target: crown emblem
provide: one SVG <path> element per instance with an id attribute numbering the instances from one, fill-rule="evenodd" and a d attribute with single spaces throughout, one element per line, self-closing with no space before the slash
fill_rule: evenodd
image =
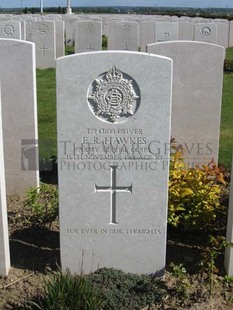
<path id="1" fill-rule="evenodd" d="M 94 115 L 104 121 L 112 123 L 120 123 L 125 121 L 136 112 L 137 108 L 138 108 L 140 96 L 139 95 L 139 90 L 135 81 L 124 74 L 114 65 L 108 72 L 104 74 L 100 77 L 95 79 L 88 91 L 88 99 L 89 105 Z"/>

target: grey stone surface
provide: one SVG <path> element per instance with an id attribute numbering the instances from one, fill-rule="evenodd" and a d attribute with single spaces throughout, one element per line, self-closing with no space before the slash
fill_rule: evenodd
<path id="1" fill-rule="evenodd" d="M 22 40 L 26 40 L 26 22 L 24 21 L 19 22 L 21 23 L 21 38 Z"/>
<path id="2" fill-rule="evenodd" d="M 36 22 L 32 23 L 32 28 L 31 41 L 35 43 L 36 45 L 36 67 L 41 69 L 48 68 L 52 67 L 51 68 L 55 67 L 56 51 L 56 43 L 55 22 L 49 21 L 38 21 L 40 22 Z"/>
<path id="3" fill-rule="evenodd" d="M 74 273 L 88 273 L 102 267 L 112 267 L 135 273 L 154 273 L 162 276 L 165 265 L 168 177 L 168 156 L 165 149 L 170 140 L 170 125 L 172 62 L 169 58 L 134 52 L 122 52 L 112 51 L 77 54 L 57 60 L 57 106 L 59 181 L 60 225 L 61 258 L 63 271 L 68 267 Z M 161 157 L 157 156 L 161 147 Z"/>
<path id="4" fill-rule="evenodd" d="M 224 22 L 218 22 L 216 23 L 217 27 L 217 37 L 216 44 L 220 45 L 226 48 L 229 46 L 229 21 L 228 23 Z"/>
<path id="5" fill-rule="evenodd" d="M 233 47 L 233 21 L 230 21 L 230 23 L 229 28 L 230 26 L 229 33 L 229 47 Z"/>
<path id="6" fill-rule="evenodd" d="M 108 50 L 114 50 L 115 48 L 115 41 L 116 37 L 115 39 L 116 31 L 116 22 L 118 21 L 111 20 L 113 21 L 108 21 L 107 35 L 108 39 Z"/>
<path id="7" fill-rule="evenodd" d="M 35 145 L 35 140 L 38 140 L 37 125 L 37 112 L 36 89 L 35 60 L 35 48 L 34 44 L 24 41 L 4 39 L 0 39 L 0 74 L 2 102 L 3 124 L 4 131 L 3 135 L 4 141 L 5 168 L 6 178 L 6 184 L 7 194 L 23 194 L 32 186 L 38 186 L 39 182 L 39 176 L 38 165 L 38 149 Z"/>
<path id="8" fill-rule="evenodd" d="M 31 41 L 32 30 L 32 26 L 33 22 L 29 20 L 30 21 L 25 21 L 26 23 L 26 39 L 27 41 Z"/>
<path id="9" fill-rule="evenodd" d="M 56 22 L 55 20 L 56 37 L 56 58 L 57 58 L 61 57 L 65 55 L 65 50 L 64 33 L 65 31 L 64 26 L 64 22 L 60 20 L 57 20 Z"/>
<path id="10" fill-rule="evenodd" d="M 138 51 L 139 43 L 139 23 L 130 21 L 126 22 L 122 21 L 123 22 L 117 22 L 115 26 L 116 31 L 115 38 L 115 50 L 125 50 Z"/>
<path id="11" fill-rule="evenodd" d="M 76 53 L 81 52 L 85 52 L 98 51 L 102 50 L 102 23 L 98 21 L 95 21 L 88 20 L 84 21 L 80 21 L 75 23 L 75 51 Z"/>
<path id="12" fill-rule="evenodd" d="M 216 23 L 197 23 L 196 25 L 195 23 L 194 34 L 194 40 L 197 41 L 209 43 L 216 44 L 217 40 L 217 27 Z"/>
<path id="13" fill-rule="evenodd" d="M 182 21 L 178 23 L 178 40 L 186 40 L 193 41 L 194 37 L 194 24 L 190 22 L 186 22 Z"/>
<path id="14" fill-rule="evenodd" d="M 156 42 L 162 42 L 169 41 L 178 40 L 178 23 L 172 22 L 158 22 L 160 23 L 156 23 Z"/>
<path id="15" fill-rule="evenodd" d="M 147 21 L 145 22 L 141 22 L 140 25 L 140 44 L 141 52 L 146 52 L 146 45 L 151 43 L 155 43 L 155 22 L 151 21 Z"/>
<path id="16" fill-rule="evenodd" d="M 231 179 L 230 192 L 229 204 L 228 213 L 227 231 L 226 240 L 228 242 L 233 243 L 233 159 L 232 161 Z M 233 276 L 233 248 L 230 246 L 228 246 L 225 251 L 225 259 L 224 264 L 226 272 L 228 276 Z"/>
<path id="17" fill-rule="evenodd" d="M 102 24 L 102 34 L 105 36 L 107 36 L 108 30 L 107 31 L 108 27 L 108 16 L 101 16 Z"/>
<path id="18" fill-rule="evenodd" d="M 65 22 L 65 31 L 66 41 L 65 39 L 66 45 L 71 46 L 74 44 L 75 40 L 75 27 L 74 23 L 78 21 L 79 19 L 76 17 L 70 17 L 71 15 L 67 15 L 68 17 L 64 20 Z"/>
<path id="19" fill-rule="evenodd" d="M 213 157 L 216 163 L 218 162 L 218 156 L 219 142 L 222 89 L 223 74 L 224 48 L 219 46 L 200 42 L 181 41 L 170 42 L 148 45 L 148 52 L 169 57 L 173 59 L 174 68 L 173 85 L 173 92 L 172 115 L 171 135 L 178 143 L 182 144 L 185 150 L 185 156 L 187 164 L 192 167 L 200 163 L 208 163 Z"/>
<path id="20" fill-rule="evenodd" d="M 21 25 L 19 21 L 1 21 L 0 24 L 0 38 L 15 39 L 21 39 Z"/>
<path id="21" fill-rule="evenodd" d="M 0 276 L 7 276 L 9 271 L 10 265 L 9 241 L 8 227 L 7 214 L 6 193 L 5 180 L 4 154 L 3 147 L 2 121 L 1 102 L 1 96 L 0 99 Z"/>

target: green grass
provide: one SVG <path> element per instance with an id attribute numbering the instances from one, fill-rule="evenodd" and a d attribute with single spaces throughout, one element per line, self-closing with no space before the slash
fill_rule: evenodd
<path id="1" fill-rule="evenodd" d="M 222 105 L 221 120 L 221 127 L 220 142 L 219 159 L 219 163 L 230 168 L 231 166 L 232 159 L 233 141 L 233 74 L 224 74 L 223 89 Z"/>
<path id="2" fill-rule="evenodd" d="M 50 156 L 57 154 L 56 139 L 56 88 L 55 73 L 55 69 L 47 69 L 45 70 L 37 70 L 37 88 L 38 110 L 38 116 L 39 138 L 39 144 L 40 158 L 50 158 Z"/>
<path id="3" fill-rule="evenodd" d="M 233 48 L 229 48 L 227 49 L 226 50 L 226 59 L 228 60 L 232 60 L 233 62 Z"/>
<path id="4" fill-rule="evenodd" d="M 75 47 L 73 46 L 66 46 L 65 51 L 65 55 L 70 55 L 75 53 Z"/>
<path id="5" fill-rule="evenodd" d="M 40 143 L 40 158 L 50 158 L 50 156 L 57 154 L 56 137 L 56 94 L 55 69 L 48 69 L 46 70 L 37 70 L 37 85 L 38 107 L 39 136 L 42 143 Z M 221 121 L 220 149 L 219 154 L 219 163 L 229 168 L 231 167 L 233 144 L 233 74 L 224 74 L 223 93 Z M 226 57 L 233 60 L 233 48 L 227 50 Z M 45 139 L 49 142 L 44 143 Z"/>

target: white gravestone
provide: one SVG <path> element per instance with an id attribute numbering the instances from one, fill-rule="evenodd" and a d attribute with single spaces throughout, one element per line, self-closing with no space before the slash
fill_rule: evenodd
<path id="1" fill-rule="evenodd" d="M 233 160 L 232 163 L 231 176 L 230 195 L 229 203 L 228 214 L 227 233 L 226 237 L 226 241 L 232 243 L 233 243 Z M 226 249 L 225 252 L 225 259 L 224 264 L 226 272 L 228 276 L 233 276 L 233 247 L 229 245 Z"/>
<path id="2" fill-rule="evenodd" d="M 0 24 L 0 38 L 15 39 L 21 39 L 21 23 L 18 21 L 1 21 Z"/>
<path id="3" fill-rule="evenodd" d="M 178 40 L 186 40 L 193 41 L 194 35 L 194 24 L 190 22 L 185 22 L 183 21 L 178 23 Z"/>
<path id="4" fill-rule="evenodd" d="M 61 57 L 65 55 L 65 49 L 64 32 L 65 32 L 64 27 L 64 22 L 60 20 L 56 20 L 58 21 L 55 21 L 56 35 L 56 58 L 57 58 Z"/>
<path id="5" fill-rule="evenodd" d="M 102 23 L 98 21 L 92 21 L 88 20 L 90 21 L 80 21 L 75 23 L 75 53 L 82 52 L 98 51 L 102 50 Z"/>
<path id="6" fill-rule="evenodd" d="M 57 103 L 59 183 L 61 259 L 63 271 L 67 268 L 76 273 L 87 273 L 102 267 L 112 267 L 135 273 L 154 273 L 162 276 L 165 266 L 168 177 L 168 154 L 161 154 L 158 158 L 158 144 L 165 146 L 170 142 L 170 123 L 172 62 L 169 58 L 135 52 L 89 52 L 57 60 Z"/>
<path id="7" fill-rule="evenodd" d="M 155 43 L 155 22 L 151 21 L 147 21 L 145 22 L 141 22 L 140 25 L 140 51 L 142 52 L 146 52 L 146 45 L 148 44 Z"/>
<path id="8" fill-rule="evenodd" d="M 107 36 L 108 40 L 107 44 L 108 50 L 114 50 L 115 48 L 115 44 L 116 28 L 116 22 L 118 21 L 108 21 Z M 233 27 L 232 28 L 233 30 Z"/>
<path id="9" fill-rule="evenodd" d="M 78 21 L 79 19 L 76 17 L 70 17 L 66 19 L 65 20 L 65 38 L 66 36 L 65 42 L 67 46 L 72 46 L 74 44 L 75 38 L 75 27 L 74 23 Z"/>
<path id="10" fill-rule="evenodd" d="M 105 36 L 107 36 L 107 30 L 108 26 L 107 28 L 108 20 L 108 16 L 101 16 L 102 24 L 102 34 Z"/>
<path id="11" fill-rule="evenodd" d="M 155 28 L 156 26 L 156 42 L 161 42 L 178 40 L 178 24 L 173 22 L 161 22 L 157 23 L 156 22 Z"/>
<path id="12" fill-rule="evenodd" d="M 209 43 L 216 44 L 217 40 L 217 25 L 214 23 L 196 23 L 194 27 L 194 40 L 197 41 Z"/>
<path id="13" fill-rule="evenodd" d="M 216 44 L 220 45 L 226 48 L 228 48 L 229 44 L 229 21 L 228 23 L 224 22 L 216 22 L 217 26 L 217 40 Z"/>
<path id="14" fill-rule="evenodd" d="M 37 141 L 38 137 L 37 122 L 36 80 L 35 63 L 35 47 L 33 43 L 18 40 L 0 39 L 0 75 L 2 102 L 3 124 L 4 132 L 3 136 L 4 140 L 5 169 L 6 177 L 6 184 L 7 194 L 24 194 L 29 187 L 38 186 L 39 182 L 38 159 L 38 152 Z"/>
<path id="15" fill-rule="evenodd" d="M 148 45 L 148 52 L 172 58 L 174 63 L 173 95 L 172 108 L 172 116 L 171 135 L 179 143 L 183 145 L 185 152 L 186 163 L 191 167 L 195 167 L 197 164 L 209 162 L 213 158 L 218 164 L 218 157 L 222 92 L 224 51 L 224 48 L 219 46 L 205 43 L 188 41 L 181 41 L 177 42 L 172 42 L 160 43 Z"/>
<path id="16" fill-rule="evenodd" d="M 116 41 L 116 23 L 122 21 L 120 18 L 109 18 L 108 21 L 108 26 L 107 30 L 108 30 L 107 34 L 108 40 L 108 50 L 113 50 L 115 49 Z"/>
<path id="17" fill-rule="evenodd" d="M 22 21 L 20 22 L 21 26 L 21 38 L 22 40 L 26 40 L 26 22 L 24 21 Z"/>
<path id="18" fill-rule="evenodd" d="M 8 232 L 7 210 L 6 198 L 5 177 L 4 157 L 3 148 L 2 122 L 2 120 L 1 97 L 0 100 L 0 276 L 7 276 L 9 271 L 10 265 L 9 239 Z"/>
<path id="19" fill-rule="evenodd" d="M 31 41 L 32 32 L 32 28 L 33 22 L 29 20 L 24 22 L 26 23 L 26 39 L 27 41 Z"/>
<path id="20" fill-rule="evenodd" d="M 229 32 L 229 47 L 233 47 L 233 19 L 231 22 L 230 20 L 230 24 L 229 29 L 230 27 Z"/>
<path id="21" fill-rule="evenodd" d="M 125 50 L 138 51 L 139 44 L 138 40 L 139 36 L 139 25 L 137 22 L 133 22 L 129 21 L 130 22 L 125 22 L 121 21 L 123 22 L 117 22 L 115 26 L 116 31 L 115 38 L 115 49 L 118 50 Z"/>
<path id="22" fill-rule="evenodd" d="M 36 67 L 42 69 L 55 67 L 56 51 L 55 22 L 47 21 L 42 21 L 40 22 L 35 22 L 32 24 L 32 28 L 31 41 L 35 43 L 36 45 Z"/>

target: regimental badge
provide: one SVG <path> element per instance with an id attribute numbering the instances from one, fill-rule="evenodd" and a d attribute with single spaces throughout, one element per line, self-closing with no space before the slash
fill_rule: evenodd
<path id="1" fill-rule="evenodd" d="M 208 37 L 209 37 L 211 33 L 211 29 L 209 27 L 205 26 L 200 30 L 202 31 L 200 31 L 203 36 Z"/>
<path id="2" fill-rule="evenodd" d="M 126 121 L 130 117 L 134 115 L 138 108 L 140 103 L 140 92 L 139 88 L 137 84 L 131 77 L 117 69 L 115 64 L 109 71 L 101 75 L 93 81 L 88 90 L 88 100 L 89 106 L 94 115 L 100 119 L 107 122 L 112 123 L 121 123 Z"/>

